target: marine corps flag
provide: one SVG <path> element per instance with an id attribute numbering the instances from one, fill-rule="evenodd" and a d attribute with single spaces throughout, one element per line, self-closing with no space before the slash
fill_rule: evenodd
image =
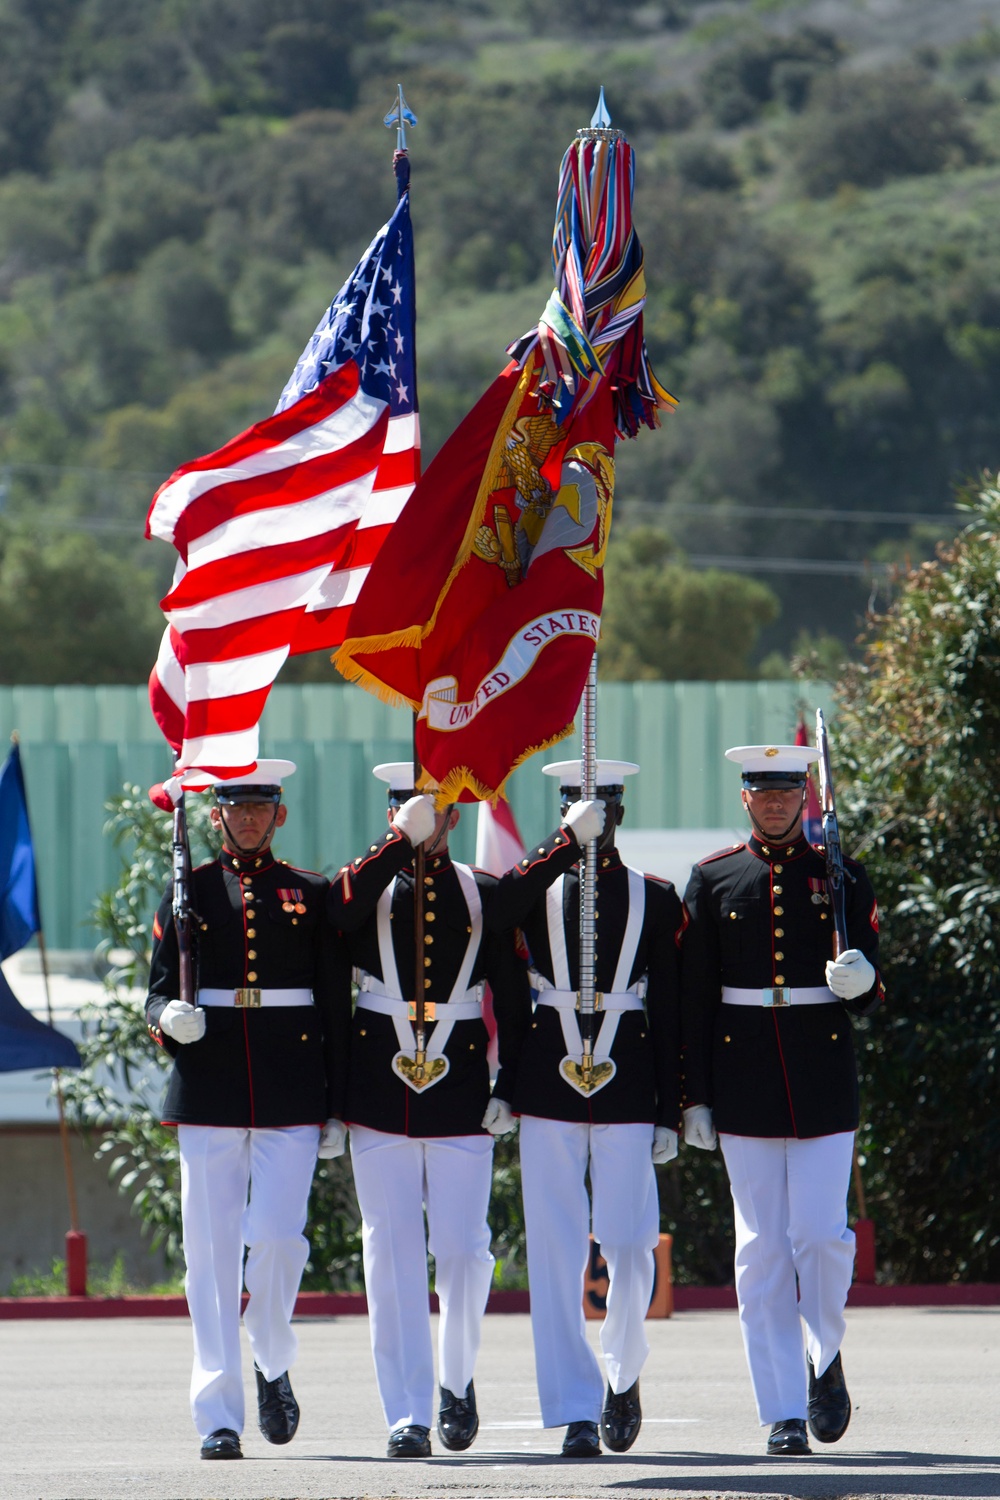
<path id="1" fill-rule="evenodd" d="M 605 116 L 573 143 L 563 159 L 553 253 L 557 286 L 536 328 L 510 347 L 511 361 L 441 449 L 418 484 L 373 565 L 352 611 L 349 636 L 334 659 L 342 672 L 390 701 L 407 701 L 417 713 L 416 748 L 423 771 L 440 786 L 439 801 L 495 798 L 518 763 L 570 733 L 600 629 L 604 564 L 613 512 L 615 439 L 659 423 L 659 411 L 675 404 L 651 374 L 642 338 L 643 256 L 630 218 L 635 157 L 621 133 L 607 129 Z"/>

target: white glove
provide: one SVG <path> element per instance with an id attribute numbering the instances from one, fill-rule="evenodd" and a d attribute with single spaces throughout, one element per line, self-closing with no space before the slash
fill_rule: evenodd
<path id="1" fill-rule="evenodd" d="M 160 1030 L 179 1044 L 191 1043 L 203 1038 L 206 1028 L 206 1017 L 204 1009 L 178 1000 L 171 1000 L 162 1011 L 159 1020 Z"/>
<path id="2" fill-rule="evenodd" d="M 570 805 L 563 819 L 563 824 L 571 829 L 581 847 L 604 832 L 606 820 L 606 807 L 604 801 L 596 800 L 578 801 Z"/>
<path id="3" fill-rule="evenodd" d="M 876 972 L 873 966 L 858 949 L 845 950 L 836 960 L 828 960 L 825 968 L 827 984 L 836 996 L 842 1000 L 852 1000 L 867 992 L 875 982 Z"/>
<path id="4" fill-rule="evenodd" d="M 396 812 L 392 825 L 401 832 L 413 846 L 417 847 L 433 834 L 437 817 L 433 798 L 425 794 L 421 794 L 408 799 Z"/>
<path id="5" fill-rule="evenodd" d="M 683 1110 L 684 1136 L 685 1144 L 694 1146 L 704 1150 L 715 1150 L 717 1143 L 717 1135 L 713 1125 L 711 1109 L 707 1106 L 697 1105 Z"/>
<path id="6" fill-rule="evenodd" d="M 652 1161 L 654 1165 L 665 1164 L 678 1156 L 678 1133 L 667 1127 L 655 1126 L 652 1150 Z"/>
<path id="7" fill-rule="evenodd" d="M 492 1096 L 487 1105 L 481 1126 L 494 1136 L 502 1136 L 510 1133 L 517 1128 L 517 1122 L 508 1104 L 501 1099 Z"/>
<path id="8" fill-rule="evenodd" d="M 347 1128 L 343 1122 L 335 1117 L 327 1120 L 320 1133 L 317 1154 L 319 1158 L 331 1159 L 343 1154 L 346 1146 Z"/>

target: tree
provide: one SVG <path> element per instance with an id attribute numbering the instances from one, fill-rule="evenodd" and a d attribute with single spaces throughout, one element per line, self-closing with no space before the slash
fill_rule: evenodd
<path id="1" fill-rule="evenodd" d="M 874 188 L 895 177 L 939 172 L 950 163 L 975 161 L 978 153 L 957 97 L 931 82 L 919 68 L 896 66 L 877 73 L 828 75 L 815 86 L 808 105 L 796 125 L 798 175 L 807 194 L 824 197 L 845 183 Z"/>
<path id="2" fill-rule="evenodd" d="M 885 1014 L 862 1024 L 865 1121 L 860 1135 L 870 1211 L 876 1222 L 882 1269 L 892 1279 L 992 1281 L 1000 1275 L 1000 1233 L 992 1194 L 1000 1136 L 997 1047 L 1000 1024 L 1000 595 L 1000 486 L 986 481 L 977 499 L 964 502 L 971 522 L 952 546 L 901 579 L 898 597 L 890 609 L 869 622 L 865 662 L 848 677 L 837 720 L 838 759 L 847 775 L 840 794 L 848 849 L 863 857 L 880 900 L 888 996 Z"/>
<path id="3" fill-rule="evenodd" d="M 748 677 L 753 675 L 749 664 L 760 630 L 778 616 L 778 603 L 772 591 L 758 582 L 711 568 L 703 572 L 688 569 L 667 535 L 646 526 L 628 532 L 611 548 L 606 568 L 606 593 L 599 660 L 599 673 L 604 680 L 693 680 Z"/>
<path id="4" fill-rule="evenodd" d="M 106 553 L 92 536 L 71 533 L 44 540 L 26 528 L 0 535 L 0 683 L 63 684 L 84 682 L 135 683 L 145 679 L 155 658 L 162 630 L 153 575 Z"/>

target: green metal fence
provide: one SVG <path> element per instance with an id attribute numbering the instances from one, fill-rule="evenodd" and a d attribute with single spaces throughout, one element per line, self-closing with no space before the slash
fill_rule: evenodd
<path id="1" fill-rule="evenodd" d="M 149 712 L 145 687 L 71 687 L 0 687 L 0 735 L 20 734 L 47 944 L 54 948 L 82 948 L 94 941 L 88 918 L 97 893 L 116 884 L 121 858 L 103 833 L 107 803 L 128 782 L 145 788 L 170 774 L 170 754 Z M 833 710 L 830 685 L 777 682 L 601 683 L 598 696 L 599 753 L 637 761 L 642 768 L 628 799 L 630 828 L 714 828 L 729 825 L 738 814 L 739 770 L 723 758 L 727 746 L 791 739 L 799 708 Z M 378 761 L 406 759 L 411 752 L 411 716 L 345 683 L 274 687 L 262 720 L 262 753 L 290 758 L 299 768 L 285 795 L 290 809 L 278 851 L 295 864 L 332 873 L 385 825 L 385 788 L 370 775 Z M 539 754 L 514 774 L 508 790 L 522 836 L 532 841 L 553 827 L 557 812 L 557 787 L 539 771 L 547 757 Z M 468 807 L 451 843 L 458 858 L 472 860 L 475 844 L 476 808 Z M 557 747 L 551 758 L 569 758 L 580 750 L 575 736 Z"/>

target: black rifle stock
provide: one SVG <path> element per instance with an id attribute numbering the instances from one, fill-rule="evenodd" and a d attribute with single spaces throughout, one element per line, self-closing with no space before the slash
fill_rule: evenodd
<path id="1" fill-rule="evenodd" d="M 820 795 L 827 876 L 827 885 L 834 922 L 833 941 L 833 956 L 837 959 L 849 946 L 846 924 L 845 871 L 830 763 L 828 736 L 822 709 L 818 709 L 816 717 L 816 744 L 819 760 Z"/>

